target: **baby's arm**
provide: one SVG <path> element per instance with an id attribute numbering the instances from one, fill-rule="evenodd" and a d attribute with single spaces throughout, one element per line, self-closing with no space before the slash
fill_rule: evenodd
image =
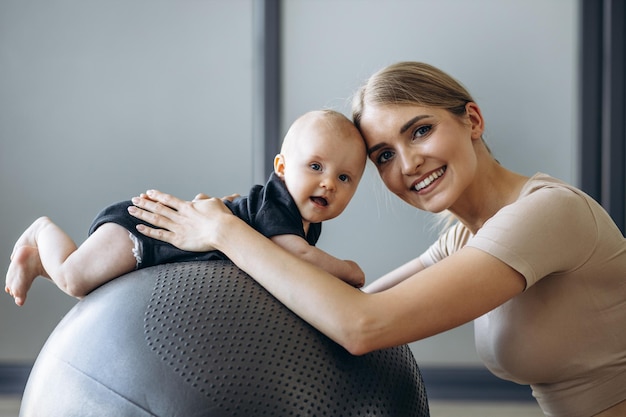
<path id="1" fill-rule="evenodd" d="M 329 273 L 358 288 L 363 286 L 365 281 L 365 274 L 355 262 L 348 260 L 341 260 L 332 256 L 316 247 L 309 244 L 306 240 L 299 236 L 290 234 L 272 236 L 271 240 L 278 245 L 289 252 L 323 269 Z"/>
<path id="2" fill-rule="evenodd" d="M 421 261 L 418 257 L 385 274 L 363 289 L 364 292 L 373 293 L 383 291 L 396 285 L 419 272 L 425 268 Z"/>

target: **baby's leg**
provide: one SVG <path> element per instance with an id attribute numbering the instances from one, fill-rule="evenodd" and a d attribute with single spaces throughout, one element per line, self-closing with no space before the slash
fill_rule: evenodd
<path id="1" fill-rule="evenodd" d="M 75 297 L 82 297 L 101 284 L 134 268 L 135 259 L 132 253 L 133 244 L 124 228 L 114 224 L 104 224 L 78 248 L 71 238 L 49 219 L 43 216 L 36 221 L 24 232 L 15 245 L 6 279 L 5 291 L 12 295 L 17 305 L 23 305 L 28 291 L 37 276 L 49 277 L 63 291 Z"/>
<path id="2" fill-rule="evenodd" d="M 81 298 L 99 286 L 111 280 L 134 270 L 138 264 L 133 251 L 135 244 L 131 239 L 127 229 L 115 223 L 104 223 L 74 252 L 69 256 L 63 264 L 59 275 L 61 279 L 56 284 L 67 293 L 75 297 Z"/>

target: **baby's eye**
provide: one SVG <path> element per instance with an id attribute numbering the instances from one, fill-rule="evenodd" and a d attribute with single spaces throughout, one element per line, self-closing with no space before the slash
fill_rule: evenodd
<path id="1" fill-rule="evenodd" d="M 413 136 L 414 139 L 419 139 L 423 137 L 429 133 L 433 126 L 429 125 L 424 125 L 419 127 L 414 131 Z"/>
<path id="2" fill-rule="evenodd" d="M 389 161 L 394 156 L 394 152 L 388 150 L 384 151 L 383 151 L 377 156 L 376 161 L 377 164 L 383 164 Z"/>
<path id="3" fill-rule="evenodd" d="M 317 163 L 311 163 L 310 166 L 310 168 L 316 171 L 318 171 L 322 169 L 321 164 Z"/>
<path id="4" fill-rule="evenodd" d="M 350 181 L 350 177 L 349 176 L 345 174 L 342 174 L 338 177 L 341 182 L 348 182 Z"/>

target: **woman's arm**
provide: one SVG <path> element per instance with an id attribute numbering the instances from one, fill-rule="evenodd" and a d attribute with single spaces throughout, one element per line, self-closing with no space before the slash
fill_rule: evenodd
<path id="1" fill-rule="evenodd" d="M 294 256 L 276 245 L 235 216 L 216 198 L 199 202 L 184 202 L 169 195 L 154 191 L 149 194 L 150 199 L 132 200 L 139 208 L 129 209 L 133 215 L 166 230 L 143 227 L 138 229 L 144 234 L 173 244 L 183 249 L 201 251 L 214 248 L 221 251 L 296 314 L 354 354 L 363 354 L 373 350 L 408 343 L 448 330 L 482 315 L 523 291 L 525 284 L 523 277 L 507 265 L 478 249 L 466 248 L 432 266 L 421 271 L 388 290 L 373 294 L 364 293 L 346 284 L 319 268 Z"/>
<path id="2" fill-rule="evenodd" d="M 424 266 L 418 257 L 384 275 L 365 287 L 363 291 L 367 293 L 374 293 L 383 291 L 392 287 L 423 270 Z"/>

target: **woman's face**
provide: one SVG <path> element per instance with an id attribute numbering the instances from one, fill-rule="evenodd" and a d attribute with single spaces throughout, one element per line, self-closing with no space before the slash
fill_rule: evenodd
<path id="1" fill-rule="evenodd" d="M 384 183 L 395 194 L 409 204 L 420 209 L 436 213 L 453 207 L 474 179 L 477 166 L 477 160 L 474 148 L 474 141 L 482 137 L 482 117 L 478 108 L 474 103 L 468 103 L 466 116 L 460 117 L 456 116 L 444 109 L 406 105 L 380 105 L 366 107 L 361 119 L 361 129 L 367 146 L 369 158 L 374 162 Z"/>

